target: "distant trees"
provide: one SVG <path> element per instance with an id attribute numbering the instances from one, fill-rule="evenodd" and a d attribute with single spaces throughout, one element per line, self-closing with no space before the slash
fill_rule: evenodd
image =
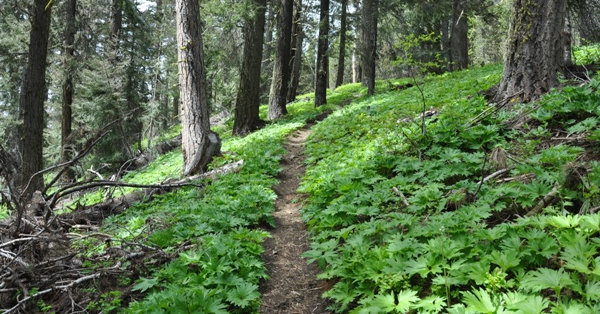
<path id="1" fill-rule="evenodd" d="M 373 95 L 375 88 L 376 65 L 377 49 L 377 41 L 378 7 L 378 0 L 364 0 L 363 2 L 361 19 L 362 23 L 361 42 L 361 62 L 363 74 L 362 81 L 364 85 L 368 88 L 368 95 Z"/>
<path id="2" fill-rule="evenodd" d="M 180 94 L 182 105 L 182 147 L 184 162 L 183 175 L 190 175 L 204 171 L 207 164 L 211 161 L 213 156 L 220 152 L 220 140 L 217 134 L 210 131 L 210 125 L 206 89 L 206 80 L 203 59 L 203 48 L 199 17 L 200 17 L 198 0 L 176 0 L 176 14 L 178 59 Z"/>
<path id="3" fill-rule="evenodd" d="M 292 54 L 291 69 L 291 73 L 288 90 L 287 103 L 294 101 L 297 95 L 303 61 L 303 45 L 304 39 L 303 22 L 304 24 L 303 15 L 302 0 L 294 0 L 294 10 L 292 31 L 291 56 Z"/>
<path id="4" fill-rule="evenodd" d="M 273 74 L 270 91 L 269 102 L 268 119 L 273 120 L 281 117 L 287 113 L 287 95 L 289 80 L 291 74 L 290 70 L 291 44 L 292 23 L 293 9 L 293 0 L 279 0 L 279 10 L 277 21 L 277 44 L 273 69 Z"/>
<path id="5" fill-rule="evenodd" d="M 317 57 L 316 72 L 315 95 L 315 106 L 320 106 L 327 103 L 326 93 L 328 85 L 329 61 L 328 53 L 329 47 L 329 0 L 320 0 L 320 10 L 319 27 L 318 38 Z"/>
<path id="6" fill-rule="evenodd" d="M 261 125 L 261 121 L 259 117 L 260 95 L 260 82 L 263 46 L 263 38 L 265 22 L 266 0 L 252 0 L 253 8 L 253 12 L 247 16 L 244 25 L 244 48 L 242 66 L 240 72 L 240 82 L 236 102 L 233 132 L 234 135 L 245 135 L 255 130 Z"/>
<path id="7" fill-rule="evenodd" d="M 558 85 L 557 73 L 565 64 L 563 39 L 563 32 L 567 10 L 567 0 L 518 0 L 514 2 L 512 15 L 507 57 L 506 57 L 502 79 L 495 95 L 494 99 L 499 102 L 506 99 L 517 98 L 523 101 L 529 101 L 534 99 Z"/>
<path id="8" fill-rule="evenodd" d="M 47 57 L 52 5 L 45 0 L 34 0 L 32 12 L 28 59 L 23 78 L 20 97 L 20 108 L 23 119 L 22 138 L 20 145 L 20 149 L 22 156 L 22 161 L 19 185 L 23 188 L 27 188 L 24 192 L 25 197 L 31 195 L 34 191 L 39 190 L 43 187 L 43 177 L 39 175 L 31 178 L 37 172 L 43 169 L 43 158 L 42 154 L 43 144 L 44 112 L 44 103 L 47 97 L 46 74 Z M 26 187 L 30 178 L 32 179 L 30 185 Z"/>
<path id="9" fill-rule="evenodd" d="M 341 0 L 341 6 L 340 29 L 340 41 L 339 46 L 338 67 L 337 71 L 335 87 L 342 85 L 344 81 L 344 73 L 346 49 L 346 44 L 347 22 L 347 10 L 348 0 Z"/>

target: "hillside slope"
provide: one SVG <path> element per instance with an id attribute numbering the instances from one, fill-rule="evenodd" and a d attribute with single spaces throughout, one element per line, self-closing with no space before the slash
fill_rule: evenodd
<path id="1" fill-rule="evenodd" d="M 330 280 L 334 287 L 324 295 L 336 302 L 336 311 L 358 313 L 403 313 L 409 311 L 424 313 L 538 313 L 550 310 L 555 313 L 600 313 L 600 213 L 600 176 L 599 149 L 600 81 L 595 80 L 550 93 L 537 103 L 519 105 L 515 102 L 512 110 L 495 112 L 488 107 L 482 92 L 498 82 L 501 72 L 499 65 L 428 78 L 423 86 L 427 104 L 438 111 L 427 118 L 425 135 L 419 117 L 422 105 L 417 88 L 385 93 L 355 103 L 335 113 L 315 127 L 307 148 L 309 166 L 300 191 L 310 194 L 303 212 L 312 236 L 311 250 L 304 255 L 322 267 L 321 278 Z M 506 121 L 523 121 L 517 126 Z"/>

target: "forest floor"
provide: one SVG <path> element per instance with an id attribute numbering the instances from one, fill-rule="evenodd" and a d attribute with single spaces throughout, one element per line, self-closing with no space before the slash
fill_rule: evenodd
<path id="1" fill-rule="evenodd" d="M 301 254 L 310 249 L 307 237 L 307 230 L 300 213 L 301 201 L 305 196 L 297 192 L 301 178 L 305 173 L 304 156 L 304 147 L 307 139 L 311 132 L 310 127 L 315 123 L 311 123 L 289 136 L 285 148 L 287 152 L 280 164 L 284 168 L 277 178 L 281 181 L 274 188 L 278 197 L 275 203 L 276 209 L 274 216 L 276 228 L 270 230 L 272 237 L 265 240 L 263 258 L 270 278 L 262 283 L 261 290 L 263 296 L 260 313 L 327 313 L 327 302 L 321 296 L 323 292 L 327 290 L 327 282 L 317 279 L 317 275 L 320 271 L 316 263 L 308 264 Z"/>

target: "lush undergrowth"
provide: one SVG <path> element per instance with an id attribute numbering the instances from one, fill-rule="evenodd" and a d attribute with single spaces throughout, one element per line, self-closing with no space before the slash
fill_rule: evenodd
<path id="1" fill-rule="evenodd" d="M 324 295 L 335 302 L 335 311 L 363 313 L 446 312 L 457 313 L 600 313 L 600 213 L 600 165 L 597 161 L 600 133 L 599 81 L 551 93 L 539 102 L 497 114 L 477 116 L 488 107 L 481 92 L 499 82 L 501 66 L 489 66 L 471 70 L 427 78 L 423 87 L 427 103 L 440 111 L 427 119 L 426 132 L 422 135 L 420 93 L 416 88 L 382 93 L 355 103 L 333 114 L 315 127 L 307 146 L 308 169 L 300 190 L 309 194 L 303 214 L 312 236 L 312 249 L 304 255 L 323 269 L 321 276 L 335 285 Z M 515 111 L 526 111 L 526 123 L 509 129 L 504 121 L 518 121 Z M 502 174 L 483 179 L 503 169 Z"/>
<path id="2" fill-rule="evenodd" d="M 600 63 L 600 44 L 595 44 L 593 45 L 583 46 L 574 48 L 573 52 L 573 56 L 574 62 L 578 65 L 585 65 L 595 63 Z"/>
<path id="3" fill-rule="evenodd" d="M 123 293 L 130 286 L 136 296 L 124 311 L 134 313 L 245 313 L 257 311 L 260 301 L 258 282 L 266 276 L 265 268 L 260 258 L 264 238 L 270 236 L 263 228 L 273 224 L 272 213 L 276 196 L 271 188 L 276 182 L 275 178 L 280 170 L 279 162 L 285 152 L 283 142 L 289 133 L 301 127 L 309 120 L 365 93 L 360 85 L 352 85 L 330 94 L 330 105 L 314 109 L 309 95 L 300 97 L 299 102 L 287 106 L 290 114 L 286 119 L 268 125 L 244 138 L 231 137 L 231 121 L 217 129 L 223 141 L 223 156 L 216 159 L 210 167 L 215 168 L 233 161 L 245 160 L 241 172 L 228 174 L 210 182 L 198 182 L 205 185 L 206 189 L 186 188 L 160 196 L 148 203 L 139 203 L 120 215 L 106 219 L 101 232 L 112 237 L 112 241 L 88 237 L 78 243 L 85 251 L 85 255 L 93 255 L 135 242 L 173 252 L 185 248 L 176 259 L 156 269 L 149 269 L 142 265 L 125 265 L 138 271 L 142 278 L 134 282 L 123 277 L 111 291 L 102 291 L 102 298 L 89 304 L 88 309 L 109 311 L 124 306 Z M 141 171 L 131 173 L 126 176 L 126 181 L 140 183 L 156 183 L 170 177 L 178 177 L 181 170 L 181 153 L 177 151 L 163 155 Z M 89 265 L 84 262 L 84 266 L 94 269 L 106 265 Z M 261 108 L 262 115 L 266 115 L 266 108 Z M 93 201 L 97 194 L 87 200 Z M 100 293 L 91 289 L 90 293 Z"/>

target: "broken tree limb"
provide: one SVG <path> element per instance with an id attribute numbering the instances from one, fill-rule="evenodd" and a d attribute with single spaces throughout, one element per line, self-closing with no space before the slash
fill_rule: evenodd
<path id="1" fill-rule="evenodd" d="M 511 170 L 509 168 L 505 168 L 497 171 L 489 175 L 483 179 L 483 183 L 485 183 L 493 179 L 506 173 Z"/>
<path id="2" fill-rule="evenodd" d="M 407 199 L 405 195 L 396 187 L 392 187 L 392 191 L 400 197 L 403 204 L 407 207 L 411 206 Z"/>
<path id="3" fill-rule="evenodd" d="M 167 181 L 163 184 L 155 185 L 149 188 L 143 188 L 137 191 L 90 206 L 82 210 L 77 210 L 70 213 L 60 216 L 61 221 L 66 221 L 71 225 L 89 225 L 101 221 L 106 217 L 122 212 L 134 203 L 154 196 L 160 194 L 168 192 L 175 188 L 192 185 L 199 186 L 190 182 L 197 180 L 208 178 L 213 179 L 225 174 L 240 171 L 245 161 L 241 160 L 239 161 L 225 165 L 217 169 L 202 174 L 196 175 L 179 180 L 171 180 Z M 55 216 L 50 224 L 59 217 Z M 116 183 L 111 181 L 108 182 Z"/>
<path id="4" fill-rule="evenodd" d="M 560 185 L 556 184 L 549 193 L 544 196 L 533 209 L 528 212 L 525 216 L 528 217 L 532 216 L 539 213 L 545 208 L 556 202 L 557 198 L 556 197 L 559 191 L 559 186 Z"/>

